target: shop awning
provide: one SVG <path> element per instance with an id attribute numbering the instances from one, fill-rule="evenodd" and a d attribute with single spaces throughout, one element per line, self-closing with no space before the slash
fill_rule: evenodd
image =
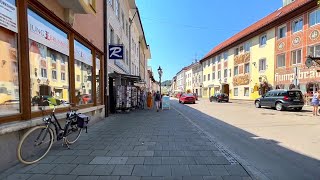
<path id="1" fill-rule="evenodd" d="M 140 82 L 141 80 L 140 76 L 129 75 L 127 74 L 123 74 L 115 72 L 111 73 L 108 75 L 108 76 L 112 78 L 118 78 L 125 79 L 136 82 Z"/>

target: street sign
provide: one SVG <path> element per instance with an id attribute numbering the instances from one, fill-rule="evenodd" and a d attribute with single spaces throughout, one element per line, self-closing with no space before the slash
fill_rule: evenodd
<path id="1" fill-rule="evenodd" d="M 109 45 L 109 59 L 121 59 L 122 61 L 123 57 L 123 45 Z"/>

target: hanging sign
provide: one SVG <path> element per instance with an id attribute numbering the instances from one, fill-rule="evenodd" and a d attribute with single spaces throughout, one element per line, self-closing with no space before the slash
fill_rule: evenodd
<path id="1" fill-rule="evenodd" d="M 17 25 L 17 13 L 16 6 L 15 6 L 7 1 L 5 0 L 0 0 L 0 26 L 1 26 L 12 31 L 17 33 L 18 32 Z"/>
<path id="2" fill-rule="evenodd" d="M 123 45 L 109 45 L 109 59 L 115 59 L 120 60 L 118 59 L 123 59 Z"/>

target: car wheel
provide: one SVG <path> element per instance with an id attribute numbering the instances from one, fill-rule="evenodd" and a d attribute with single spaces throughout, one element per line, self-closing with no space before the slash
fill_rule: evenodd
<path id="1" fill-rule="evenodd" d="M 261 108 L 261 106 L 260 101 L 256 101 L 255 104 L 256 109 L 257 108 Z"/>
<path id="2" fill-rule="evenodd" d="M 192 103 L 195 104 L 195 101 Z"/>
<path id="3" fill-rule="evenodd" d="M 279 102 L 278 103 L 277 102 L 275 106 L 277 111 L 282 111 L 284 109 L 282 104 L 283 103 Z"/>
<path id="4" fill-rule="evenodd" d="M 180 103 L 181 103 L 180 99 L 179 102 Z"/>
<path id="5" fill-rule="evenodd" d="M 302 107 L 297 107 L 299 108 L 294 108 L 294 111 L 301 111 L 302 109 Z"/>

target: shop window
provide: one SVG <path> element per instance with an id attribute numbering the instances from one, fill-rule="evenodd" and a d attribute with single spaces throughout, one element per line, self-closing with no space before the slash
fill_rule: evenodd
<path id="1" fill-rule="evenodd" d="M 102 100 L 101 102 L 102 99 L 101 94 L 101 81 L 102 77 L 101 68 L 101 56 L 99 55 L 97 55 L 96 60 L 96 78 L 95 76 L 96 80 L 96 95 L 97 101 L 96 99 L 97 104 L 101 104 Z"/>
<path id="2" fill-rule="evenodd" d="M 28 8 L 29 45 L 30 81 L 31 87 L 31 92 L 30 90 L 31 97 L 32 111 L 39 111 L 39 106 L 47 106 L 51 104 L 56 105 L 58 108 L 65 107 L 65 102 L 69 102 L 69 92 L 68 67 L 69 43 L 67 34 L 50 23 Z M 56 77 L 64 72 L 64 79 Z"/>
<path id="3" fill-rule="evenodd" d="M 16 8 L 15 1 L 16 0 L 7 1 L 6 5 L 8 8 L 6 9 L 0 6 L 1 14 L 10 15 L 8 16 L 1 16 L 0 31 L 0 73 L 1 71 L 0 80 L 0 117 L 5 116 L 16 114 L 20 113 L 20 98 L 19 94 L 20 90 L 19 85 L 19 64 L 17 50 L 17 37 L 18 33 L 17 26 L 17 22 L 15 21 L 11 24 L 5 22 L 9 22 L 9 17 L 15 17 L 17 20 L 17 15 L 16 11 L 10 11 L 11 8 Z"/>
<path id="4" fill-rule="evenodd" d="M 75 44 L 74 42 L 75 48 L 75 61 L 77 61 L 80 63 L 80 67 L 75 64 L 75 75 L 77 78 L 77 82 L 75 82 L 76 100 L 76 104 L 80 105 L 85 104 L 93 103 L 92 96 L 92 64 L 93 66 L 92 59 L 92 55 L 91 50 L 79 42 L 75 40 Z"/>
<path id="5" fill-rule="evenodd" d="M 292 51 L 291 56 L 291 63 L 292 65 L 301 64 L 302 53 L 300 48 L 299 50 Z"/>

